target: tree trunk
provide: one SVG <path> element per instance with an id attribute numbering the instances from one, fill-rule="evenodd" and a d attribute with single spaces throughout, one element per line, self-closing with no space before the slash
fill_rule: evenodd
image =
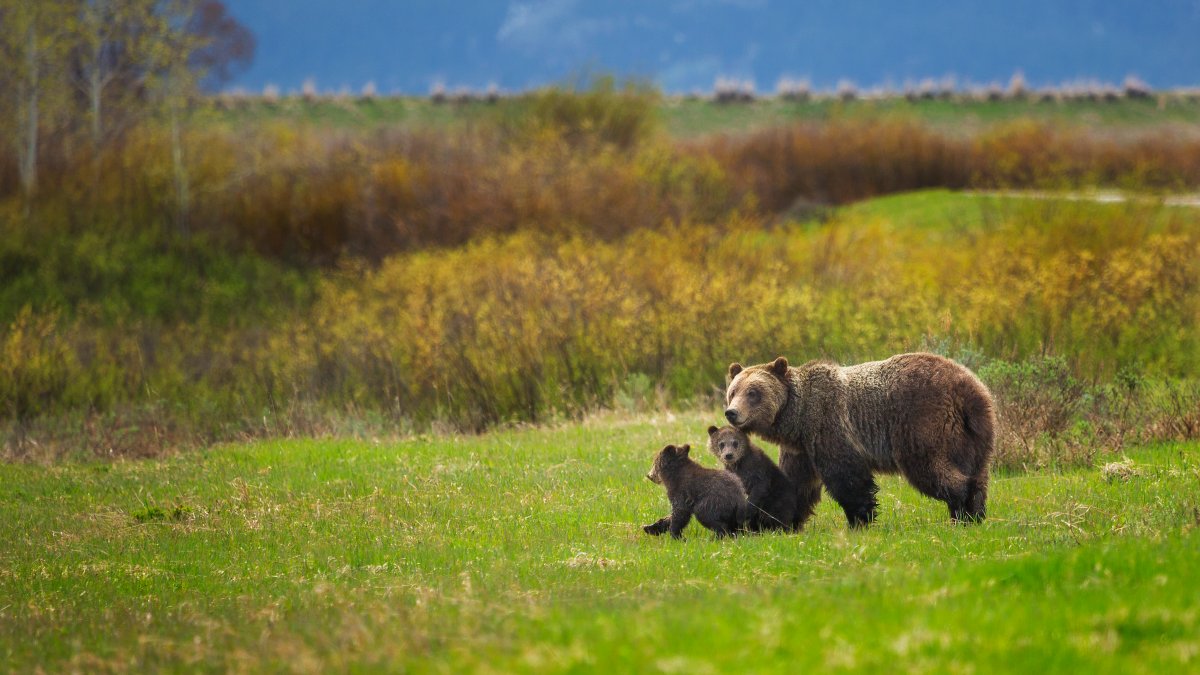
<path id="1" fill-rule="evenodd" d="M 172 102 L 171 106 L 171 130 L 172 158 L 177 200 L 177 226 L 181 232 L 186 233 L 188 229 L 188 219 L 190 207 L 190 195 L 188 178 L 184 161 L 178 103 Z"/>
<path id="2" fill-rule="evenodd" d="M 36 190 L 37 174 L 37 163 L 39 132 L 39 81 L 37 43 L 37 36 L 34 24 L 31 20 L 27 33 L 27 65 L 29 69 L 25 103 L 27 110 L 23 123 L 25 134 L 19 160 L 19 171 L 21 185 L 26 198 L 32 198 Z"/>
<path id="3" fill-rule="evenodd" d="M 102 81 L 99 64 L 99 55 L 92 67 L 89 80 L 92 135 L 93 143 L 97 148 L 101 144 L 103 127 L 102 122 Z"/>

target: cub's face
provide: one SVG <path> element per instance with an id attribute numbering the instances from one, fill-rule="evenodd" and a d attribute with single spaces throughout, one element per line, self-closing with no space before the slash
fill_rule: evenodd
<path id="1" fill-rule="evenodd" d="M 687 458 L 690 450 L 690 445 L 685 444 L 681 446 L 668 445 L 658 452 L 655 457 L 650 472 L 645 475 L 647 479 L 657 484 L 662 484 L 664 474 L 669 473 L 673 467 Z"/>
<path id="2" fill-rule="evenodd" d="M 745 433 L 733 427 L 728 426 L 721 428 L 710 426 L 708 430 L 709 436 L 708 450 L 728 467 L 736 465 L 745 455 L 749 444 L 749 440 Z"/>
<path id="3" fill-rule="evenodd" d="M 740 364 L 734 363 L 729 367 L 725 416 L 732 426 L 740 430 L 747 431 L 765 430 L 772 425 L 780 409 L 787 402 L 787 386 L 788 360 L 780 356 L 772 363 L 743 368 Z"/>

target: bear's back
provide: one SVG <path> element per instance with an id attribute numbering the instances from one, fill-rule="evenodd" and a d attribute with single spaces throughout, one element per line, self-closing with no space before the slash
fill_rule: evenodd
<path id="1" fill-rule="evenodd" d="M 969 369 L 947 358 L 935 354 L 918 352 L 897 355 L 885 360 L 847 366 L 840 369 L 846 383 L 847 409 L 853 432 L 877 471 L 896 471 L 893 443 L 897 435 L 910 436 L 915 427 L 926 423 L 934 427 L 957 424 L 961 418 L 959 412 L 970 399 L 990 402 L 990 393 Z"/>
<path id="2" fill-rule="evenodd" d="M 745 490 L 740 478 L 725 471 L 704 467 L 689 459 L 687 463 L 679 468 L 678 475 L 671 477 L 667 484 L 668 494 L 672 499 L 679 498 L 691 503 L 696 503 L 714 498 L 735 500 L 738 498 L 745 499 Z"/>

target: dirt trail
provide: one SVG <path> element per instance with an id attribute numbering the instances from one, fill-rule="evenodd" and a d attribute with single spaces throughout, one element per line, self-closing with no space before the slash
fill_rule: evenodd
<path id="1" fill-rule="evenodd" d="M 1200 208 L 1200 194 L 1151 195 L 1113 191 L 1078 192 L 1028 191 L 967 191 L 965 193 L 980 196 L 1037 199 L 1049 199 L 1075 201 L 1090 201 L 1100 203 L 1123 203 L 1127 202 L 1158 203 L 1166 206 Z"/>

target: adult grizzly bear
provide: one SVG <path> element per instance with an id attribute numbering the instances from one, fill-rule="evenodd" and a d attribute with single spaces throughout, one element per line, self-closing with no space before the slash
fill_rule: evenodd
<path id="1" fill-rule="evenodd" d="M 875 518 L 877 506 L 874 472 L 899 473 L 924 494 L 946 502 L 954 521 L 978 521 L 985 517 L 989 461 L 993 448 L 995 421 L 991 393 L 969 369 L 939 355 L 912 352 L 884 360 L 842 367 L 830 362 L 813 361 L 793 368 L 783 356 L 771 363 L 744 368 L 736 363 L 729 365 L 725 416 L 733 426 L 780 445 L 780 467 L 797 487 L 799 521 L 806 519 L 819 499 L 821 482 L 844 510 L 851 527 L 865 526 Z"/>

